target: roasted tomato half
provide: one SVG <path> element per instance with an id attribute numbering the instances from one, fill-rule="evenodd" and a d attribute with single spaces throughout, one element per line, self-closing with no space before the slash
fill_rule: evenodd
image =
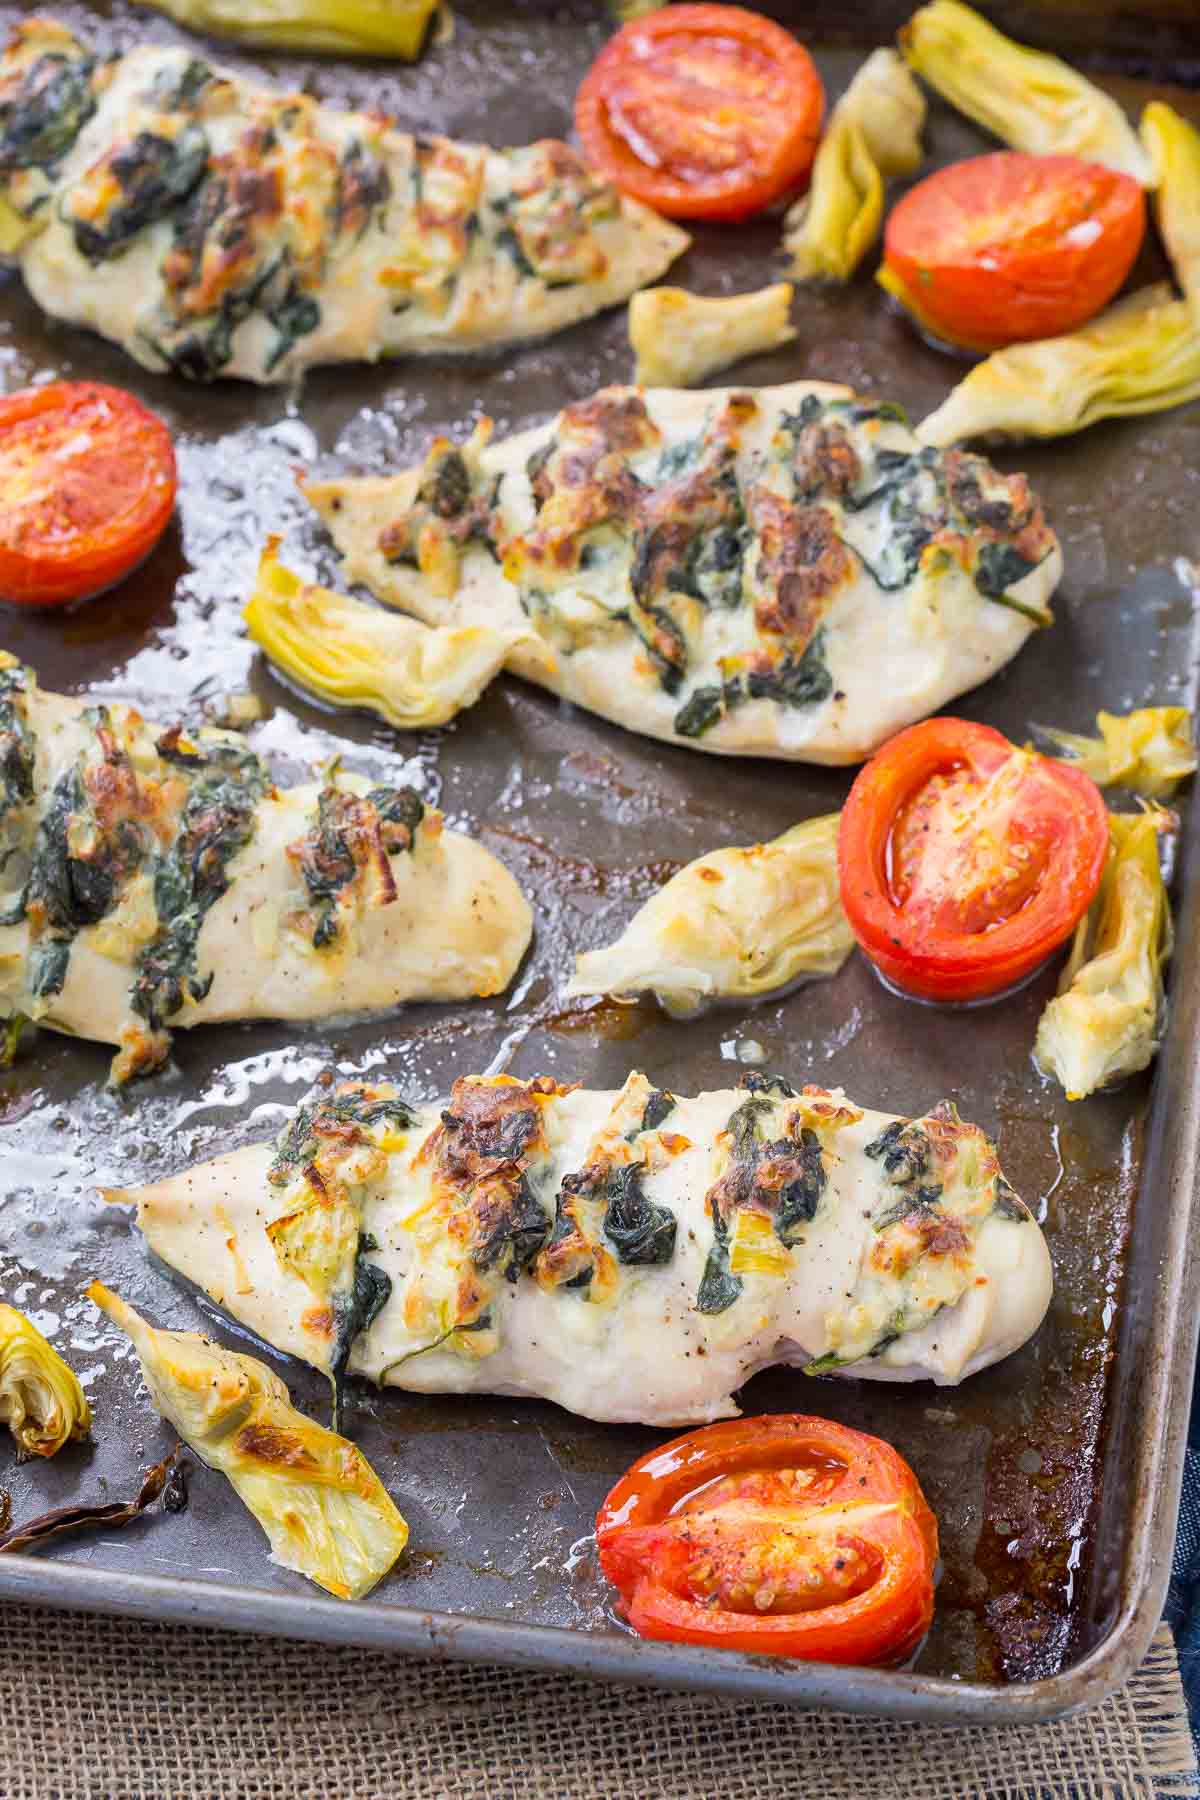
<path id="1" fill-rule="evenodd" d="M 125 390 L 81 380 L 22 390 L 0 398 L 0 599 L 35 606 L 61 604 L 94 595 L 120 581 L 153 549 L 172 515 L 176 490 L 176 464 L 170 434 L 162 421 Z"/>
<path id="2" fill-rule="evenodd" d="M 914 1649 L 931 1624 L 937 1524 L 907 1463 L 884 1441 L 818 1417 L 784 1414 L 717 1423 L 680 1437 L 637 1461 L 610 1492 L 596 1520 L 600 1565 L 621 1594 L 623 1611 L 642 1636 L 835 1663 L 866 1664 L 900 1661 Z"/>
<path id="3" fill-rule="evenodd" d="M 585 78 L 576 98 L 575 123 L 589 163 L 629 194 L 670 217 L 738 220 L 756 213 L 806 180 L 816 152 L 824 106 L 823 85 L 808 51 L 780 25 L 740 7 L 714 4 L 675 4 L 625 26 L 607 43 Z"/>
<path id="4" fill-rule="evenodd" d="M 884 265 L 878 279 L 932 335 L 982 352 L 1017 342 L 1069 333 L 1095 315 L 1118 292 L 1136 257 L 1145 232 L 1146 212 L 1142 190 L 1132 176 L 1066 155 L 1038 156 L 1006 150 L 954 164 L 924 179 L 897 203 L 886 222 Z"/>
<path id="5" fill-rule="evenodd" d="M 1100 790 L 1083 772 L 1014 745 L 995 729 L 953 718 L 935 718 L 909 728 L 890 740 L 859 772 L 842 813 L 837 851 L 842 904 L 859 945 L 885 978 L 899 990 L 933 1001 L 964 1002 L 999 995 L 1025 979 L 1069 937 L 1096 895 L 1108 851 L 1108 816 Z"/>

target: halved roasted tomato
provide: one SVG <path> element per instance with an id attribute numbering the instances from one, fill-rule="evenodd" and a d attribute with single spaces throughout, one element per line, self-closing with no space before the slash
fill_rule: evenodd
<path id="1" fill-rule="evenodd" d="M 1070 332 L 1096 314 L 1118 292 L 1136 257 L 1145 232 L 1146 210 L 1142 189 L 1131 176 L 1075 157 L 1001 151 L 950 165 L 921 181 L 895 205 L 886 223 L 884 263 L 877 278 L 933 336 L 979 351 Z"/>
<path id="2" fill-rule="evenodd" d="M 716 4 L 673 4 L 621 28 L 602 50 L 578 90 L 574 119 L 588 163 L 626 192 L 668 216 L 736 220 L 748 217 L 804 183 L 814 160 L 824 106 L 823 86 L 809 52 L 781 25 L 740 7 Z"/>
<path id="3" fill-rule="evenodd" d="M 596 1530 L 601 1567 L 620 1592 L 624 1613 L 642 1636 L 835 1663 L 864 1664 L 901 1660 L 919 1644 L 931 1621 L 938 1527 L 909 1466 L 882 1440 L 814 1416 L 782 1414 L 719 1423 L 681 1436 L 637 1461 L 614 1487 L 599 1512 Z"/>
<path id="4" fill-rule="evenodd" d="M 990 727 L 945 717 L 925 721 L 893 737 L 859 772 L 842 813 L 837 851 L 842 905 L 860 946 L 887 981 L 902 991 L 930 1000 L 966 1002 L 1004 993 L 1028 976 L 1070 936 L 1097 892 L 1108 851 L 1108 816 L 1100 790 L 1082 771 L 1018 747 Z"/>
<path id="5" fill-rule="evenodd" d="M 65 603 L 97 594 L 125 576 L 153 549 L 171 517 L 176 494 L 176 465 L 170 434 L 161 420 L 128 392 L 104 384 L 80 381 L 52 383 L 0 397 L 0 599 L 37 607 Z"/>

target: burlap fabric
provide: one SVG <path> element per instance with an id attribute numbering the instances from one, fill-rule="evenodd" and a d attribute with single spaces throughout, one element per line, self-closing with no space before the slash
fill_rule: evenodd
<path id="1" fill-rule="evenodd" d="M 571 1678 L 427 1661 L 11 1607 L 0 1611 L 0 1794 L 7 1800 L 426 1800 L 863 1800 L 1123 1800 L 1127 1796 L 1170 1800 L 1200 1794 L 1172 1641 L 1164 1628 L 1136 1679 L 1109 1703 L 1079 1718 L 1029 1730 L 936 1729 L 599 1685 Z"/>

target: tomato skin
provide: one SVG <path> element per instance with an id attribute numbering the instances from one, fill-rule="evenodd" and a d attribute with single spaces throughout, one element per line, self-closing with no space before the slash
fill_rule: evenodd
<path id="1" fill-rule="evenodd" d="M 829 1421 L 799 1413 L 722 1422 L 684 1435 L 639 1459 L 616 1484 L 598 1513 L 596 1531 L 601 1566 L 620 1594 L 633 1630 L 646 1637 L 844 1664 L 895 1662 L 907 1656 L 925 1634 L 932 1616 L 938 1528 L 910 1468 L 886 1442 Z M 789 1562 L 797 1565 L 794 1605 L 778 1609 L 773 1595 L 786 1582 Z M 729 1605 L 715 1581 L 725 1580 L 743 1604 Z M 765 1563 L 762 1551 L 767 1539 L 777 1558 Z M 758 1585 L 765 1568 L 770 1592 Z"/>
<path id="2" fill-rule="evenodd" d="M 816 151 L 824 108 L 823 86 L 808 51 L 783 27 L 742 7 L 714 4 L 675 4 L 622 27 L 602 50 L 583 81 L 576 98 L 575 123 L 588 163 L 627 193 L 669 217 L 737 221 L 753 215 L 806 181 Z"/>
<path id="3" fill-rule="evenodd" d="M 169 432 L 161 420 L 126 391 L 91 381 L 53 383 L 0 397 L 0 598 L 21 606 L 52 606 L 93 596 L 116 583 L 149 554 L 167 526 L 174 507 L 177 482 L 175 458 Z"/>
<path id="4" fill-rule="evenodd" d="M 1146 229 L 1145 199 L 1140 185 L 1128 175 L 1066 155 L 1037 156 L 1004 150 L 951 165 L 920 182 L 895 205 L 885 227 L 885 283 L 934 335 L 979 351 L 1071 332 L 1099 312 L 1119 290 L 1138 254 Z"/>
<path id="5" fill-rule="evenodd" d="M 843 809 L 837 849 L 842 904 L 859 946 L 891 985 L 920 999 L 954 1003 L 1000 996 L 1037 969 L 1069 937 L 1095 897 L 1108 853 L 1108 814 L 1100 790 L 1082 771 L 1017 748 L 989 727 L 947 717 L 923 721 L 892 738 L 859 772 Z M 990 798 L 991 843 L 982 831 L 964 835 L 954 827 L 956 784 Z M 959 869 L 946 868 L 945 846 L 953 838 Z"/>

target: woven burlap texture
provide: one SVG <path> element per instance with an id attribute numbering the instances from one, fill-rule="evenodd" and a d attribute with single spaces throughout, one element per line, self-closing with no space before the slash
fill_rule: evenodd
<path id="1" fill-rule="evenodd" d="M 1174 1648 L 1164 1629 L 1134 1682 L 1107 1703 L 1082 1717 L 1027 1730 L 939 1729 L 587 1683 L 580 1679 L 247 1638 L 223 1633 L 9 1607 L 0 1611 L 0 1792 L 5 1800 L 414 1800 L 839 1800 L 1114 1800 L 1195 1796 L 1197 1784 Z"/>

